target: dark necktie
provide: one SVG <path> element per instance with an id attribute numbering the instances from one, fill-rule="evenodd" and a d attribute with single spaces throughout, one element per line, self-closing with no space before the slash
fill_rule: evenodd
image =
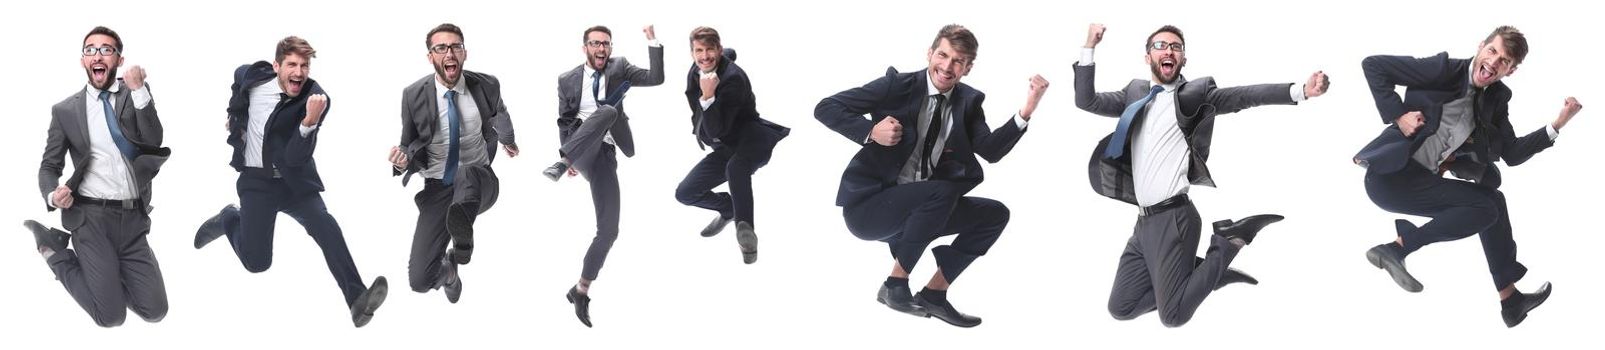
<path id="1" fill-rule="evenodd" d="M 593 78 L 592 85 L 593 101 L 598 101 L 599 105 L 602 100 L 599 95 L 601 90 L 600 81 L 601 76 L 602 72 L 599 70 L 593 72 L 592 76 Z"/>
<path id="2" fill-rule="evenodd" d="M 1122 114 L 1112 138 L 1104 153 L 1105 158 L 1112 159 L 1120 157 L 1123 153 L 1129 133 L 1131 124 L 1136 115 L 1155 95 L 1164 90 L 1163 86 L 1155 85 L 1146 96 L 1134 102 L 1127 107 Z"/>
<path id="3" fill-rule="evenodd" d="M 103 105 L 105 119 L 113 142 L 117 147 L 122 155 L 127 159 L 133 159 L 136 155 L 136 149 L 123 133 L 117 121 L 117 115 L 112 106 L 110 99 L 112 94 L 108 91 L 100 91 L 99 96 Z"/>
<path id="4" fill-rule="evenodd" d="M 920 170 L 922 174 L 921 179 L 928 179 L 933 170 L 940 152 L 934 150 L 938 139 L 943 128 L 943 118 L 945 96 L 939 94 L 933 96 L 931 118 L 921 151 L 924 156 L 922 157 Z"/>
<path id="5" fill-rule="evenodd" d="M 449 122 L 448 145 L 447 159 L 442 180 L 443 185 L 451 186 L 454 182 L 455 176 L 459 161 L 459 143 L 458 139 L 460 135 L 459 127 L 460 121 L 460 113 L 455 100 L 458 93 L 454 90 L 449 90 L 445 93 L 447 104 L 447 115 Z"/>

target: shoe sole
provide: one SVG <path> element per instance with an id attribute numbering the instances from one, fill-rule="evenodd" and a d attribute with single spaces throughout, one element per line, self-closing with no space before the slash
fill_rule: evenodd
<path id="1" fill-rule="evenodd" d="M 358 320 L 355 321 L 355 326 L 359 328 L 364 326 L 371 321 L 375 311 L 382 305 L 386 298 L 388 293 L 388 284 L 376 284 L 374 287 L 370 288 L 367 302 Z"/>
<path id="2" fill-rule="evenodd" d="M 881 304 L 895 311 L 911 315 L 918 317 L 923 317 L 927 318 L 931 316 L 923 310 L 917 306 L 907 310 L 902 310 L 889 304 L 885 299 L 878 296 L 876 300 Z"/>
<path id="3" fill-rule="evenodd" d="M 1415 293 L 1421 292 L 1425 287 L 1421 284 L 1405 271 L 1403 266 L 1392 266 L 1393 264 L 1387 263 L 1382 260 L 1379 253 L 1375 253 L 1368 251 L 1366 255 L 1367 260 L 1374 266 L 1387 272 L 1397 285 L 1408 292 Z"/>
<path id="4" fill-rule="evenodd" d="M 756 262 L 757 258 L 757 238 L 755 233 L 745 232 L 738 232 L 737 237 L 738 244 L 742 253 L 744 264 L 752 264 Z"/>

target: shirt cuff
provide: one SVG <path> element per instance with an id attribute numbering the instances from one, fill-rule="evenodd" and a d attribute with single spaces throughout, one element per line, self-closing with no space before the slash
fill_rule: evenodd
<path id="1" fill-rule="evenodd" d="M 710 98 L 703 100 L 699 100 L 702 110 L 706 111 L 714 102 L 717 99 L 714 97 L 710 97 Z"/>
<path id="2" fill-rule="evenodd" d="M 310 127 L 302 125 L 298 125 L 300 134 L 303 138 L 308 136 L 311 132 L 317 129 L 317 125 L 310 126 Z"/>
<path id="3" fill-rule="evenodd" d="M 1554 128 L 1552 124 L 1550 125 L 1546 125 L 1545 128 L 1550 141 L 1554 142 L 1558 136 L 1558 130 Z"/>
<path id="4" fill-rule="evenodd" d="M 1299 84 L 1292 84 L 1290 87 L 1290 94 L 1292 101 L 1296 103 L 1301 102 L 1307 99 L 1304 90 L 1303 86 Z"/>
<path id="5" fill-rule="evenodd" d="M 1092 66 L 1094 62 L 1094 48 L 1083 48 L 1082 51 L 1081 60 L 1076 63 L 1076 65 L 1081 66 Z"/>
<path id="6" fill-rule="evenodd" d="M 649 42 L 649 47 L 656 48 L 660 48 L 663 46 L 659 40 L 655 38 Z"/>
<path id="7" fill-rule="evenodd" d="M 1013 118 L 1013 119 L 1017 127 L 1023 130 L 1028 126 L 1028 121 L 1024 119 L 1017 113 Z"/>
<path id="8" fill-rule="evenodd" d="M 132 91 L 130 95 L 134 102 L 136 109 L 144 109 L 152 102 L 153 98 L 146 86 L 142 86 L 138 89 Z"/>

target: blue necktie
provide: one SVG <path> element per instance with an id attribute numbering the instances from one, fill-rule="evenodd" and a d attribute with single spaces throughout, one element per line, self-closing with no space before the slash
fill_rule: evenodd
<path id="1" fill-rule="evenodd" d="M 592 76 L 593 76 L 592 88 L 593 96 L 593 101 L 595 101 L 599 104 L 601 104 L 601 99 L 599 95 L 600 91 L 600 83 L 601 71 L 595 71 Z"/>
<path id="2" fill-rule="evenodd" d="M 1104 157 L 1110 159 L 1118 158 L 1122 155 L 1130 129 L 1131 124 L 1137 113 L 1140 110 L 1158 93 L 1164 90 L 1163 86 L 1155 85 L 1146 96 L 1134 102 L 1125 109 L 1121 116 L 1120 120 L 1111 140 L 1104 153 Z"/>
<path id="3" fill-rule="evenodd" d="M 135 148 L 122 132 L 116 118 L 117 114 L 114 110 L 110 101 L 111 93 L 108 91 L 101 91 L 99 96 L 103 104 L 105 119 L 112 139 L 114 143 L 126 159 L 133 159 L 137 155 Z"/>
<path id="4" fill-rule="evenodd" d="M 448 108 L 447 115 L 449 122 L 448 147 L 448 153 L 444 173 L 442 180 L 443 184 L 447 186 L 453 185 L 455 177 L 456 171 L 459 165 L 459 143 L 458 139 L 460 135 L 459 127 L 460 121 L 460 114 L 455 100 L 458 93 L 454 90 L 449 90 L 445 94 Z"/>

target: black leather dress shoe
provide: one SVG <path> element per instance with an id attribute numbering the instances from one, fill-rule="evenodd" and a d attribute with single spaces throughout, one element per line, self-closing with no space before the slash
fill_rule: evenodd
<path id="1" fill-rule="evenodd" d="M 1218 290 L 1229 284 L 1238 283 L 1245 283 L 1251 285 L 1256 285 L 1260 282 L 1255 278 L 1240 270 L 1233 268 L 1228 268 L 1222 275 L 1213 289 Z"/>
<path id="2" fill-rule="evenodd" d="M 208 219 L 198 230 L 194 239 L 194 248 L 199 249 L 220 237 L 225 235 L 227 231 L 227 224 L 237 222 L 239 215 L 239 211 L 237 207 L 231 204 L 221 209 L 219 213 Z"/>
<path id="3" fill-rule="evenodd" d="M 905 285 L 889 286 L 883 283 L 878 291 L 876 301 L 896 311 L 920 317 L 927 317 L 926 313 L 917 304 L 909 287 Z"/>
<path id="4" fill-rule="evenodd" d="M 1378 245 L 1367 251 L 1365 255 L 1367 259 L 1372 265 L 1387 271 L 1391 277 L 1400 287 L 1409 292 L 1415 293 L 1423 290 L 1424 286 L 1418 281 L 1406 270 L 1400 248 L 1393 242 Z"/>
<path id="5" fill-rule="evenodd" d="M 757 258 L 757 248 L 758 240 L 753 227 L 750 223 L 744 222 L 736 222 L 737 234 L 737 241 L 745 264 L 752 264 L 756 262 Z"/>
<path id="6" fill-rule="evenodd" d="M 456 264 L 465 265 L 470 262 L 474 247 L 474 216 L 469 213 L 477 210 L 477 204 L 456 204 L 448 206 L 447 225 L 448 231 L 451 236 L 455 253 L 451 255 Z"/>
<path id="7" fill-rule="evenodd" d="M 447 257 L 444 263 L 446 277 L 446 281 L 442 287 L 445 294 L 449 302 L 455 304 L 460 300 L 463 284 L 458 273 L 458 265 L 450 257 L 456 253 L 452 250 L 447 252 Z"/>
<path id="8" fill-rule="evenodd" d="M 1502 307 L 1501 312 L 1504 322 L 1507 327 L 1514 327 L 1524 321 L 1530 311 L 1544 303 L 1551 293 L 1551 283 L 1545 282 L 1535 293 L 1525 293 L 1517 292 L 1501 302 Z"/>
<path id="9" fill-rule="evenodd" d="M 542 171 L 542 174 L 550 180 L 554 182 L 560 180 L 563 175 L 568 171 L 569 165 L 562 162 L 557 162 Z"/>
<path id="10" fill-rule="evenodd" d="M 370 321 L 375 312 L 383 303 L 386 298 L 388 290 L 388 284 L 385 276 L 379 276 L 374 281 L 358 298 L 351 306 L 352 319 L 354 323 L 355 327 L 363 327 Z"/>
<path id="11" fill-rule="evenodd" d="M 591 300 L 587 294 L 578 293 L 577 286 L 571 288 L 566 295 L 566 299 L 574 306 L 576 315 L 582 324 L 589 328 L 593 326 L 589 317 L 589 304 Z"/>
<path id="12" fill-rule="evenodd" d="M 47 227 L 33 220 L 26 220 L 23 224 L 32 232 L 36 240 L 36 248 L 41 247 L 48 248 L 55 252 L 61 252 L 66 250 L 71 236 L 65 232 L 52 228 Z"/>
<path id="13" fill-rule="evenodd" d="M 926 317 L 934 317 L 955 326 L 968 328 L 977 326 L 983 322 L 981 318 L 961 313 L 954 308 L 951 303 L 945 301 L 935 302 L 921 295 L 915 295 L 916 303 L 923 311 L 927 313 Z"/>
<path id="14" fill-rule="evenodd" d="M 706 226 L 699 234 L 703 237 L 712 237 L 717 235 L 723 231 L 728 225 L 734 221 L 734 217 L 726 218 L 721 215 L 717 217 Z"/>
<path id="15" fill-rule="evenodd" d="M 1213 225 L 1215 234 L 1228 239 L 1236 238 L 1241 239 L 1246 243 L 1252 243 L 1258 232 L 1266 225 L 1280 221 L 1284 219 L 1282 215 L 1268 214 L 1263 214 L 1246 217 L 1240 220 L 1223 220 L 1214 222 Z"/>

